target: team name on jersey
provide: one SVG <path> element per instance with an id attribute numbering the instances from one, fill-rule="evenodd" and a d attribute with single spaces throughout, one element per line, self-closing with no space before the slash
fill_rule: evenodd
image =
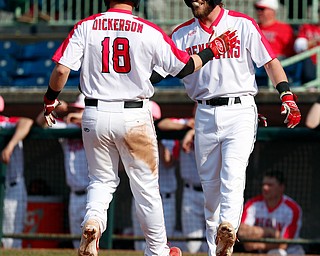
<path id="1" fill-rule="evenodd" d="M 222 55 L 219 58 L 218 56 L 216 57 L 217 59 L 222 58 L 240 58 L 240 47 L 238 42 L 237 45 L 234 49 L 230 50 L 226 53 Z M 204 49 L 208 47 L 208 43 L 204 43 L 204 44 L 193 45 L 193 46 L 186 48 L 187 53 L 190 55 L 196 54 L 203 50 Z"/>
<path id="2" fill-rule="evenodd" d="M 128 31 L 133 32 L 142 33 L 143 29 L 143 24 L 134 21 L 122 19 L 96 19 L 93 24 L 92 30 L 104 30 L 123 31 Z"/>
<path id="3" fill-rule="evenodd" d="M 278 223 L 280 222 L 273 223 L 273 220 L 269 218 L 256 218 L 254 226 L 255 224 L 255 226 L 266 227 L 275 228 L 280 231 L 282 231 L 282 230 L 284 226 L 284 224 L 282 223 Z"/>

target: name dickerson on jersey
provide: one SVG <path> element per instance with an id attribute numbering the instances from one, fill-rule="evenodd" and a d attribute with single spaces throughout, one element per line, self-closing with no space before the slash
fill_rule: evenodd
<path id="1" fill-rule="evenodd" d="M 129 31 L 133 32 L 142 33 L 143 28 L 143 24 L 134 21 L 122 19 L 96 19 L 93 24 L 92 30 L 105 30 L 124 31 Z"/>

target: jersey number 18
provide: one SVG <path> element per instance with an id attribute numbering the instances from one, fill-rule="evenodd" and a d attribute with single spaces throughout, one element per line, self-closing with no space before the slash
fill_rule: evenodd
<path id="1" fill-rule="evenodd" d="M 111 41 L 110 37 L 106 37 L 102 42 L 102 73 L 110 73 L 110 57 L 112 61 L 112 67 L 116 73 L 126 73 L 130 72 L 131 68 L 131 64 L 129 50 L 129 42 L 127 38 L 118 37 Z"/>

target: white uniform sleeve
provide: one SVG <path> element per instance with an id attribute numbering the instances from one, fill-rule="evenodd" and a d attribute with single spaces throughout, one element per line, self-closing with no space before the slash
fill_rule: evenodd
<path id="1" fill-rule="evenodd" d="M 244 218 L 243 223 L 248 225 L 253 226 L 255 223 L 255 216 L 256 214 L 255 213 L 256 209 L 253 205 L 251 206 L 246 209 L 245 220 Z"/>
<path id="2" fill-rule="evenodd" d="M 248 34 L 244 34 L 239 38 L 251 37 L 247 40 L 246 41 L 246 46 L 245 44 L 246 49 L 250 52 L 252 60 L 256 63 L 257 67 L 260 67 L 264 65 L 276 57 L 269 43 L 261 31 L 256 23 L 249 23 L 249 32 Z M 242 29 L 242 33 L 247 33 L 247 31 Z"/>
<path id="3" fill-rule="evenodd" d="M 82 36 L 84 28 L 80 23 L 79 23 L 74 26 L 73 30 L 69 33 L 69 35 L 55 53 L 52 59 L 52 60 L 61 64 L 71 69 L 72 70 L 77 71 L 80 69 L 81 65 L 81 60 L 83 56 L 84 52 L 84 47 L 85 43 L 83 41 L 84 36 Z"/>
<path id="4" fill-rule="evenodd" d="M 154 70 L 164 77 L 165 77 L 169 74 L 173 75 L 171 76 L 176 76 L 184 67 L 188 61 L 190 57 L 186 52 L 181 50 L 177 48 L 173 41 L 167 35 L 163 35 L 163 36 L 164 37 L 159 39 L 156 51 L 157 52 L 155 60 L 155 66 Z"/>

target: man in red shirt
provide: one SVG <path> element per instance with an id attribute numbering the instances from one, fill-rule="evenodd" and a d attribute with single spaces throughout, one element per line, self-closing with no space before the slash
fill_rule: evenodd
<path id="1" fill-rule="evenodd" d="M 283 172 L 279 170 L 269 170 L 264 175 L 262 179 L 261 194 L 249 199 L 245 204 L 238 234 L 239 239 L 257 239 L 264 238 L 287 239 L 295 239 L 299 238 L 301 226 L 302 226 L 302 210 L 299 204 L 291 198 L 285 194 L 285 178 Z M 303 255 L 305 254 L 303 247 L 300 245 L 292 244 L 253 242 L 243 243 L 245 251 L 265 253 L 284 256 L 288 254 Z"/>
<path id="2" fill-rule="evenodd" d="M 294 39 L 294 35 L 293 28 L 288 24 L 277 20 L 276 13 L 278 9 L 278 0 L 257 0 L 255 4 L 256 13 L 257 13 L 258 24 L 263 33 L 270 44 L 274 52 L 277 56 L 277 58 L 284 58 L 292 56 L 294 53 L 293 49 Z"/>
<path id="3" fill-rule="evenodd" d="M 320 22 L 316 24 L 304 24 L 299 27 L 299 31 L 296 39 L 294 45 L 294 49 L 296 53 L 300 53 L 320 45 Z M 317 62 L 316 55 L 314 55 L 310 57 L 312 58 L 308 58 L 303 61 L 302 74 L 303 74 L 302 79 L 302 83 L 306 83 L 315 79 L 316 77 L 316 66 Z M 317 13 L 320 14 L 320 8 Z"/>
<path id="4" fill-rule="evenodd" d="M 293 47 L 294 41 L 294 33 L 293 29 L 289 24 L 279 21 L 276 16 L 279 5 L 277 0 L 257 0 L 254 6 L 256 10 L 258 24 L 261 30 L 270 44 L 273 51 L 279 60 L 292 56 L 294 53 Z M 257 73 L 256 72 L 257 82 L 258 86 L 262 86 L 267 85 L 267 75 L 264 69 L 260 68 L 261 69 L 256 69 Z"/>

